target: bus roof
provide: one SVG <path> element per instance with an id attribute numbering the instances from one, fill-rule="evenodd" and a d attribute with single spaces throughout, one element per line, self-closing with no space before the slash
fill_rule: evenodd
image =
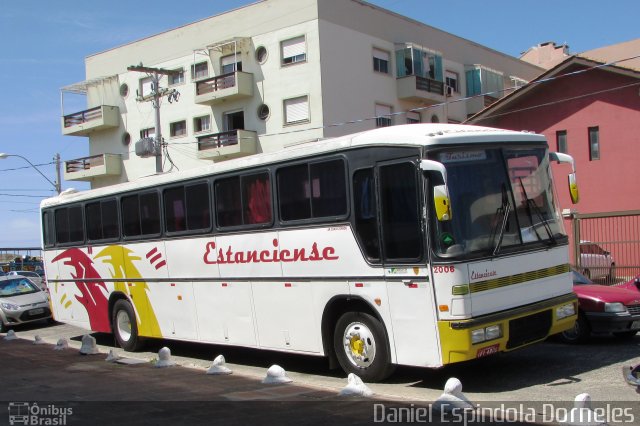
<path id="1" fill-rule="evenodd" d="M 463 143 L 514 142 L 543 143 L 547 140 L 541 135 L 525 131 L 520 132 L 472 125 L 427 123 L 390 126 L 334 138 L 296 144 L 279 151 L 258 154 L 182 171 L 145 176 L 132 181 L 84 191 L 67 190 L 57 196 L 41 201 L 41 208 L 118 193 L 211 175 L 276 163 L 287 160 L 301 158 L 318 154 L 335 152 L 357 147 L 390 145 L 397 146 L 438 146 Z"/>

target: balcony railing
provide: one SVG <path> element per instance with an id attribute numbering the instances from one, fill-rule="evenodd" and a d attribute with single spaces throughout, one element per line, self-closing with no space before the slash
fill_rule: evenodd
<path id="1" fill-rule="evenodd" d="M 196 82 L 196 95 L 201 95 L 207 93 L 215 92 L 216 91 L 233 87 L 236 85 L 236 72 L 230 73 L 202 80 Z"/>
<path id="2" fill-rule="evenodd" d="M 66 128 L 85 123 L 94 120 L 98 120 L 102 118 L 102 111 L 101 107 L 96 107 L 91 109 L 68 115 L 64 116 L 64 127 Z"/>
<path id="3" fill-rule="evenodd" d="M 235 72 L 200 80 L 195 82 L 195 102 L 199 104 L 214 104 L 229 99 L 253 96 L 253 74 L 240 71 Z"/>
<path id="4" fill-rule="evenodd" d="M 198 150 L 200 151 L 209 149 L 214 148 L 218 148 L 238 144 L 238 130 L 229 131 L 205 136 L 203 136 L 198 138 Z"/>
<path id="5" fill-rule="evenodd" d="M 90 109 L 71 114 L 66 115 L 62 117 L 62 133 L 65 135 L 87 136 L 90 132 L 119 126 L 119 111 L 118 107 L 114 106 L 101 105 Z"/>
<path id="6" fill-rule="evenodd" d="M 406 100 L 425 102 L 433 104 L 445 101 L 445 85 L 443 82 L 420 76 L 414 75 L 408 75 L 410 76 L 399 77 L 397 80 L 397 86 L 398 98 Z"/>
<path id="7" fill-rule="evenodd" d="M 416 76 L 416 89 L 424 91 L 441 95 L 444 95 L 444 83 L 439 81 L 419 76 Z"/>
<path id="8" fill-rule="evenodd" d="M 257 139 L 256 132 L 238 129 L 230 131 L 207 135 L 198 137 L 198 158 L 216 160 L 222 160 L 254 154 L 257 152 Z"/>
<path id="9" fill-rule="evenodd" d="M 118 154 L 101 154 L 92 156 L 65 161 L 64 176 L 65 180 L 91 180 L 97 177 L 112 175 L 119 175 L 121 172 L 121 156 Z"/>

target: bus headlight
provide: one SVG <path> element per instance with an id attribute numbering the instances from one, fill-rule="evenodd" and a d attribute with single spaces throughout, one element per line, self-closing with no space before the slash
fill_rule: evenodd
<path id="1" fill-rule="evenodd" d="M 627 310 L 623 303 L 605 303 L 604 306 L 604 312 L 615 313 L 619 313 L 626 312 Z"/>
<path id="2" fill-rule="evenodd" d="M 471 335 L 472 344 L 475 344 L 487 341 L 496 339 L 502 337 L 502 329 L 500 324 L 496 324 L 484 328 L 472 330 Z"/>
<path id="3" fill-rule="evenodd" d="M 569 317 L 575 315 L 575 307 L 573 303 L 569 304 L 567 304 L 556 308 L 556 317 L 557 319 L 561 319 Z"/>

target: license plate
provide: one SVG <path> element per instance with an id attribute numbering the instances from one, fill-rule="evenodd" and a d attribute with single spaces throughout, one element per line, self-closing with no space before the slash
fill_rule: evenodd
<path id="1" fill-rule="evenodd" d="M 476 356 L 478 358 L 498 353 L 499 349 L 499 344 L 494 345 L 479 349 Z"/>
<path id="2" fill-rule="evenodd" d="M 640 329 L 640 320 L 635 320 L 637 321 L 633 321 L 630 328 L 633 330 L 638 329 Z"/>
<path id="3" fill-rule="evenodd" d="M 37 308 L 29 311 L 29 315 L 33 316 L 34 315 L 38 315 L 44 313 L 44 308 Z"/>

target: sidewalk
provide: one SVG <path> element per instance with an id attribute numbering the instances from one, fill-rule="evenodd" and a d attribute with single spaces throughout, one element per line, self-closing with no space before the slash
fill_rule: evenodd
<path id="1" fill-rule="evenodd" d="M 123 364 L 104 361 L 107 354 L 81 355 L 76 347 L 56 352 L 50 344 L 35 345 L 32 341 L 20 339 L 9 341 L 0 338 L 0 351 L 1 381 L 0 400 L 8 402 L 38 402 L 39 411 L 49 406 L 46 415 L 71 409 L 73 414 L 65 417 L 66 424 L 197 424 L 202 423 L 213 424 L 319 424 L 328 421 L 333 424 L 369 424 L 372 420 L 371 402 L 357 403 L 358 399 L 346 400 L 335 391 L 294 384 L 270 385 L 262 384 L 260 379 L 234 374 L 223 376 L 208 376 L 203 369 L 179 367 L 155 368 L 152 363 Z M 336 406 L 350 404 L 350 409 L 343 413 L 335 412 Z M 0 412 L 5 410 L 0 402 Z M 0 422 L 6 417 L 0 414 Z"/>

